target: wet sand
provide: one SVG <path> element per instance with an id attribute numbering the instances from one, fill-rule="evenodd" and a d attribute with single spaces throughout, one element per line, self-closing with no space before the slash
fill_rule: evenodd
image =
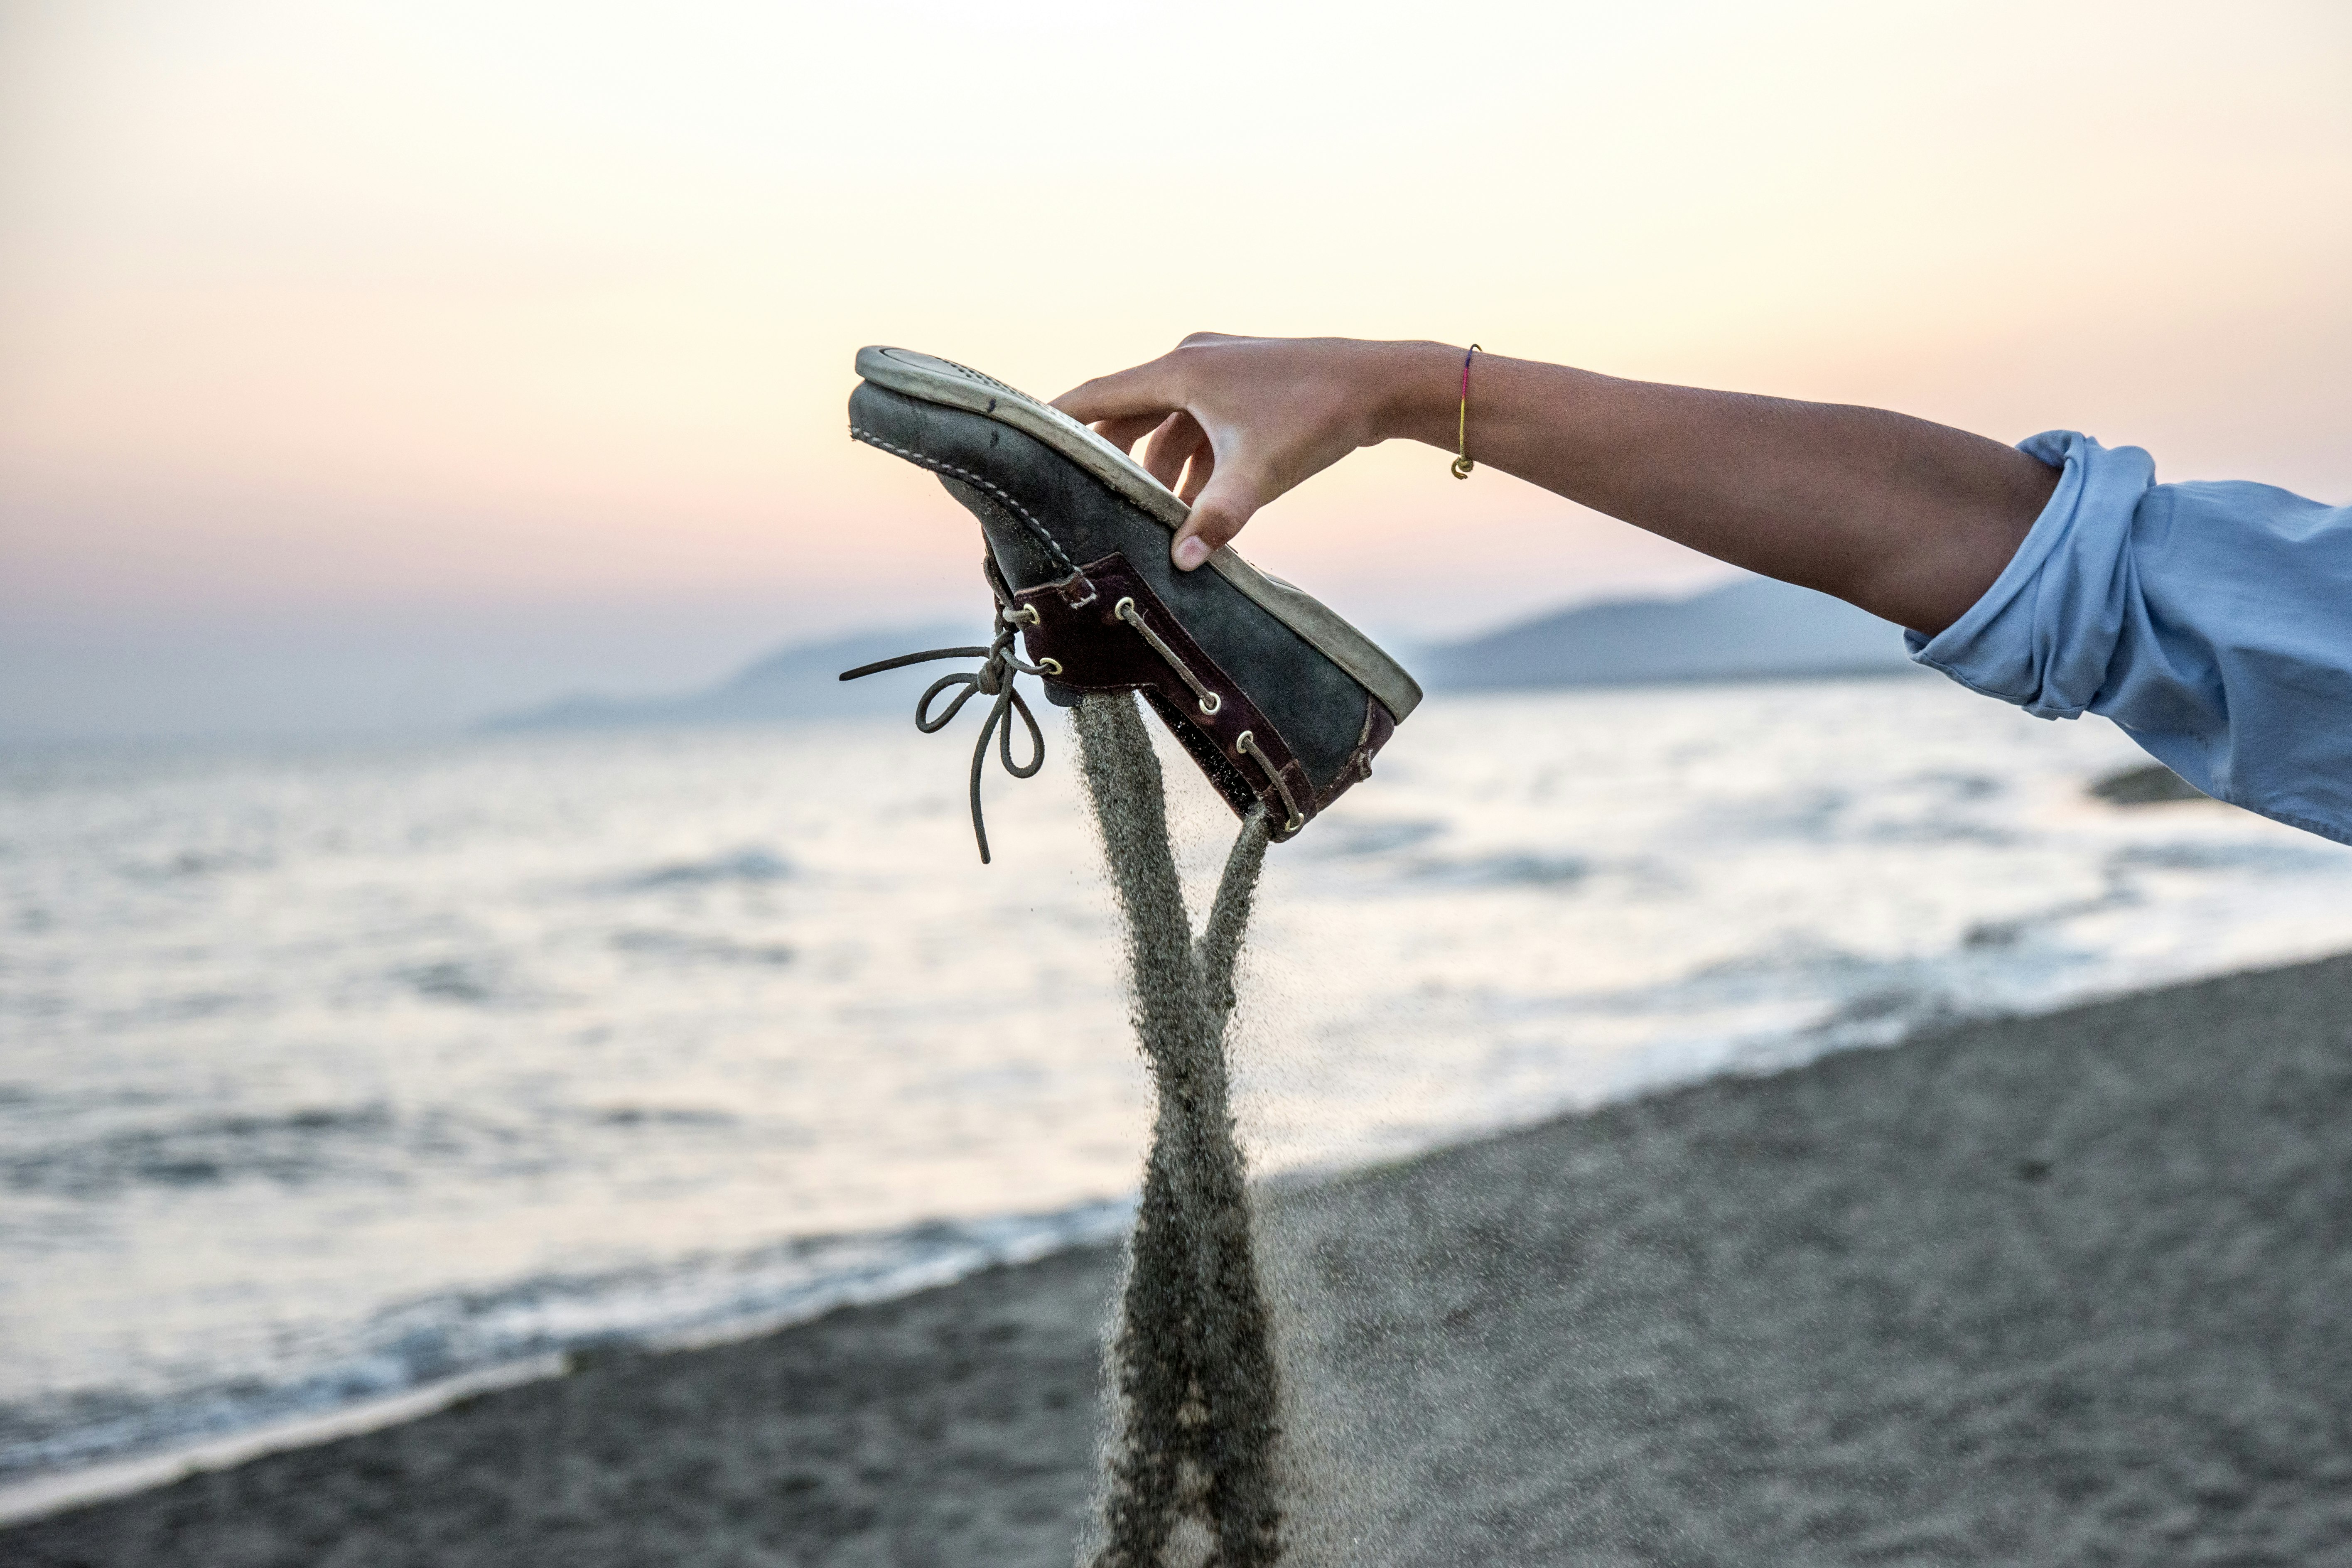
<path id="1" fill-rule="evenodd" d="M 1302 1511 L 1315 1557 L 1396 1563 L 2352 1563 L 2352 958 L 1949 1032 L 1765 1079 L 1717 1081 L 1270 1198 L 1264 1206 L 1294 1383 L 1317 1392 L 1296 1428 L 1306 1468 L 1328 1486 Z M 48 1564 L 1064 1564 L 1092 1491 L 1099 1333 L 1116 1259 L 1084 1250 L 714 1350 L 611 1357 L 401 1426 L 284 1455 L 0 1531 L 0 1563 Z"/>

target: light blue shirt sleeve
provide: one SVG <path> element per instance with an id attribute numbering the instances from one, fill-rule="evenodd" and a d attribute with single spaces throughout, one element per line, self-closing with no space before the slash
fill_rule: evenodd
<path id="1" fill-rule="evenodd" d="M 2194 786 L 2218 798 L 2337 841 L 2352 845 L 2352 507 L 2329 507 L 2272 487 L 2242 482 L 2155 483 L 2152 458 L 2138 447 L 2106 448 L 2077 432 L 2033 436 L 2020 449 L 2063 471 L 2055 491 L 2011 563 L 1979 602 L 1935 638 L 1906 634 L 1912 658 L 1973 689 L 2052 720 L 2101 713 Z"/>

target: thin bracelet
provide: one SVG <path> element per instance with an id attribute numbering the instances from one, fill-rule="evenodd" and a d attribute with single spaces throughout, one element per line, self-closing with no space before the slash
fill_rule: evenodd
<path id="1" fill-rule="evenodd" d="M 1465 353 L 1462 374 L 1461 397 L 1457 433 L 1458 456 L 1451 466 L 1451 471 L 1456 479 L 1467 479 L 1475 466 L 1466 450 L 1466 417 L 1471 359 L 1475 353 L 1482 351 L 1480 345 L 1474 342 Z"/>

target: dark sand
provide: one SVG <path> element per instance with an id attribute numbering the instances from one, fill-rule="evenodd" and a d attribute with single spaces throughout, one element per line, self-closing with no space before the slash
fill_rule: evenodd
<path id="1" fill-rule="evenodd" d="M 2352 1287 L 2352 958 L 1848 1053 L 1772 1079 L 1717 1081 L 1269 1200 L 1265 1215 L 1293 1309 L 1292 1369 L 1327 1401 L 1301 1432 L 1350 1491 L 1335 1503 L 1362 1543 L 1309 1554 L 1370 1563 L 2352 1563 L 2352 1339 L 2340 1321 Z M 1084 1251 L 715 1350 L 611 1359 L 402 1426 L 254 1463 L 0 1532 L 5 1564 L 1065 1564 L 1092 1493 L 1099 1328 L 1117 1270 L 1108 1254 Z"/>
<path id="2" fill-rule="evenodd" d="M 1124 928 L 1132 1025 L 1153 1079 L 1158 1107 L 1105 1379 L 1117 1390 L 1108 1407 L 1099 1540 L 1089 1537 L 1082 1558 L 1094 1568 L 1162 1568 L 1176 1545 L 1213 1550 L 1219 1568 L 1272 1568 L 1282 1553 L 1281 1382 L 1272 1320 L 1255 1250 L 1252 1193 L 1230 1103 L 1226 1035 L 1236 999 L 1234 979 L 1269 840 L 1263 810 L 1249 812 L 1236 836 L 1197 941 L 1169 841 L 1160 768 L 1134 697 L 1088 695 L 1075 713 L 1087 788 Z"/>

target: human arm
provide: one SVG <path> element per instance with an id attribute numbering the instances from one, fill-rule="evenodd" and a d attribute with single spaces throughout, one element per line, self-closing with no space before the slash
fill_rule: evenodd
<path id="1" fill-rule="evenodd" d="M 2058 472 L 2012 447 L 1888 411 L 1663 385 L 1480 353 L 1471 366 L 1468 453 L 1475 459 L 1722 560 L 1834 595 L 1930 636 L 1955 622 L 1999 576 L 2053 490 Z M 1171 545 L 1177 564 L 1190 569 L 1238 532 L 1257 509 L 1358 447 L 1404 437 L 1450 451 L 1455 447 L 1464 350 L 1437 343 L 1255 339 L 1196 334 L 1160 360 L 1082 384 L 1055 402 L 1123 447 L 1143 440 L 1143 464 L 1192 504 L 1192 515 Z"/>

